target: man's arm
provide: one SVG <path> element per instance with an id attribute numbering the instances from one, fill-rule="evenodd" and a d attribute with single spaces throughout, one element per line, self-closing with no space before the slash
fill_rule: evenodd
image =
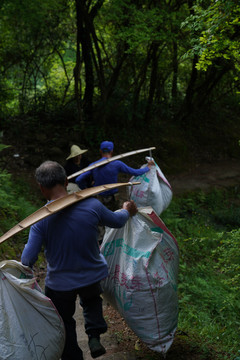
<path id="1" fill-rule="evenodd" d="M 30 228 L 30 229 L 28 241 L 24 248 L 23 252 L 22 253 L 21 260 L 22 264 L 28 266 L 32 267 L 37 260 L 38 259 L 38 255 L 41 250 L 43 242 L 42 238 L 41 233 L 38 228 L 37 223 Z"/>
<path id="2" fill-rule="evenodd" d="M 142 175 L 150 170 L 151 166 L 154 165 L 155 165 L 153 161 L 150 161 L 147 166 L 143 168 L 137 169 L 130 167 L 121 161 L 119 161 L 120 167 L 119 171 L 123 173 L 129 174 L 134 176 L 138 176 Z"/>
<path id="3" fill-rule="evenodd" d="M 88 179 L 89 179 L 91 175 L 91 171 L 88 171 L 84 173 L 79 175 L 75 180 L 75 182 L 79 187 L 79 188 L 83 190 L 84 189 L 88 187 Z"/>
<path id="4" fill-rule="evenodd" d="M 118 211 L 113 212 L 100 203 L 101 205 L 101 213 L 100 217 L 102 225 L 114 228 L 119 228 L 125 225 L 125 224 L 129 218 L 130 217 L 136 215 L 137 211 L 137 207 L 135 203 L 131 200 L 132 201 L 128 201 L 124 202 L 122 209 Z"/>
<path id="5" fill-rule="evenodd" d="M 93 178 L 93 174 L 92 170 L 89 170 L 84 173 L 79 175 L 75 180 L 75 182 L 79 187 L 80 189 L 84 189 L 88 187 L 89 179 Z M 91 166 L 106 159 L 104 158 L 102 158 L 98 160 L 89 164 L 89 166 Z"/>

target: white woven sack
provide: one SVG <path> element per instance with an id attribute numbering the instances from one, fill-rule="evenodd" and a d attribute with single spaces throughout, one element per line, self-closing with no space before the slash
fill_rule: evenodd
<path id="1" fill-rule="evenodd" d="M 151 166 L 151 168 L 148 172 L 144 174 L 139 176 L 131 177 L 130 181 L 140 181 L 141 184 L 129 189 L 130 193 L 130 199 L 134 201 L 138 207 L 142 207 L 151 206 L 155 211 L 159 215 L 168 207 L 172 199 L 172 191 L 171 186 L 162 172 L 158 165 L 155 162 L 155 166 Z M 146 157 L 146 160 L 150 161 L 150 158 Z M 141 167 L 142 168 L 148 165 L 146 164 Z"/>
<path id="2" fill-rule="evenodd" d="M 140 208 L 134 217 L 130 218 L 124 227 L 119 229 L 113 229 L 107 228 L 101 248 L 101 253 L 105 256 L 109 269 L 109 275 L 102 283 L 105 299 L 118 311 L 138 337 L 152 350 L 165 354 L 172 344 L 177 326 L 178 314 L 177 281 L 179 257 L 177 243 L 175 239 L 151 207 Z"/>
<path id="3" fill-rule="evenodd" d="M 9 260 L 0 262 L 0 272 L 1 276 L 0 283 L 0 305 L 1 309 L 0 316 L 0 336 L 1 340 L 0 345 L 0 360 L 60 360 L 65 341 L 65 332 L 63 322 L 54 306 L 49 298 L 44 295 L 33 276 L 31 269 L 14 260 Z"/>

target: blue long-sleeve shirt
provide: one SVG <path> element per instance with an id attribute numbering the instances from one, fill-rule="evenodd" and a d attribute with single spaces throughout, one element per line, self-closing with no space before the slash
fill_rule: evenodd
<path id="1" fill-rule="evenodd" d="M 61 291 L 66 291 L 90 285 L 103 279 L 108 275 L 108 269 L 106 261 L 100 251 L 98 241 L 98 223 L 109 227 L 118 228 L 123 227 L 129 217 L 129 211 L 122 209 L 121 211 L 113 212 L 107 209 L 101 202 L 94 198 L 88 198 L 62 210 L 36 223 L 30 228 L 29 237 L 22 254 L 21 260 L 24 265 L 31 266 L 35 263 L 41 250 L 42 246 L 44 246 L 47 263 L 47 273 L 45 283 L 50 289 Z"/>
<path id="2" fill-rule="evenodd" d="M 86 182 L 89 176 L 93 175 L 92 176 L 94 180 L 94 186 L 97 186 L 106 184 L 117 183 L 118 181 L 118 173 L 124 173 L 129 174 L 135 176 L 141 175 L 149 171 L 149 169 L 147 166 L 143 168 L 137 169 L 131 168 L 121 161 L 115 160 L 99 167 L 88 171 L 78 176 L 75 181 L 80 188 L 83 189 L 87 187 Z M 118 192 L 118 188 L 112 189 L 99 194 L 105 196 L 112 195 Z M 90 166 L 107 159 L 104 157 L 99 160 L 90 164 Z"/>

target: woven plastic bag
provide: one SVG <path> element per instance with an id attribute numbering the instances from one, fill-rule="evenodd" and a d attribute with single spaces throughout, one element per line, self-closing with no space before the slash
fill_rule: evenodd
<path id="1" fill-rule="evenodd" d="M 1 325 L 0 330 L 0 360 L 60 360 L 65 341 L 65 332 L 63 322 L 56 309 L 49 298 L 43 294 L 34 277 L 31 269 L 14 260 L 9 260 L 0 262 L 0 305 L 1 309 L 0 314 L 0 321 Z"/>
<path id="2" fill-rule="evenodd" d="M 106 231 L 101 248 L 101 253 L 105 256 L 109 269 L 109 275 L 102 283 L 104 297 L 121 315 L 129 326 L 142 341 L 152 350 L 165 354 L 172 344 L 177 326 L 178 314 L 177 281 L 178 272 L 179 254 L 176 240 L 164 224 L 151 207 L 140 208 L 134 217 L 130 218 L 123 228 L 117 229 L 106 228 Z"/>
<path id="3" fill-rule="evenodd" d="M 127 189 L 130 193 L 130 199 L 134 201 L 138 207 L 142 207 L 151 206 L 155 211 L 159 215 L 168 207 L 172 199 L 172 191 L 171 186 L 159 167 L 155 162 L 155 166 L 151 166 L 151 169 L 146 173 L 142 175 L 138 176 L 131 177 L 130 180 L 131 182 L 140 180 L 141 184 Z M 151 159 L 147 156 L 146 159 L 148 161 Z M 142 168 L 146 166 L 148 164 L 144 164 Z"/>

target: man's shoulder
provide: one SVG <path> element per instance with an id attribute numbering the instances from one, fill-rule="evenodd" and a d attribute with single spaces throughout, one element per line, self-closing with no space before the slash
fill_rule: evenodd
<path id="1" fill-rule="evenodd" d="M 103 161 L 107 159 L 106 158 L 103 158 L 99 159 L 89 164 L 89 166 L 91 166 Z"/>
<path id="2" fill-rule="evenodd" d="M 101 206 L 101 202 L 95 197 L 93 196 L 91 196 L 82 200 L 77 203 L 80 207 L 85 207 L 90 209 L 93 208 Z"/>
<path id="3" fill-rule="evenodd" d="M 121 160 L 111 160 L 113 161 L 109 162 L 109 166 L 110 165 L 114 167 L 125 165 Z"/>

